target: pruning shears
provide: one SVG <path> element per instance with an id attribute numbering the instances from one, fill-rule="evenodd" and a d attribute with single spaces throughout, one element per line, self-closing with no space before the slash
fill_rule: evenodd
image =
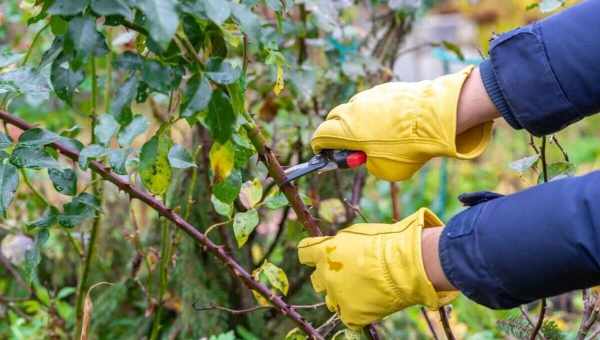
<path id="1" fill-rule="evenodd" d="M 339 150 L 323 150 L 312 157 L 309 161 L 295 165 L 285 170 L 285 179 L 283 184 L 288 183 L 296 179 L 311 173 L 316 172 L 320 174 L 337 169 L 342 169 L 355 168 L 365 163 L 366 163 L 367 157 L 365 153 L 361 151 Z"/>

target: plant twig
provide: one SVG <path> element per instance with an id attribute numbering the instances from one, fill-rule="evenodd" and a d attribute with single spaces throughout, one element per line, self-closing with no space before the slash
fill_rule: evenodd
<path id="1" fill-rule="evenodd" d="M 105 165 L 97 161 L 90 161 L 91 169 L 126 193 L 133 199 L 138 199 L 154 209 L 157 213 L 171 221 L 174 225 L 184 231 L 196 241 L 202 245 L 204 249 L 219 258 L 226 266 L 234 277 L 241 281 L 249 288 L 255 290 L 269 301 L 277 311 L 291 319 L 301 329 L 311 337 L 315 339 L 324 339 L 313 326 L 308 323 L 299 313 L 282 299 L 279 295 L 273 294 L 270 288 L 259 282 L 228 254 L 224 251 L 223 247 L 214 243 L 195 227 L 172 210 L 166 207 L 161 201 L 144 191 L 128 182 L 113 172 Z M 32 125 L 4 111 L 0 111 L 0 119 L 23 130 L 31 129 Z M 60 143 L 49 144 L 65 156 L 75 161 L 79 160 L 79 153 L 71 148 Z"/>
<path id="2" fill-rule="evenodd" d="M 540 332 L 544 319 L 547 307 L 547 302 L 545 298 L 541 300 L 541 307 L 539 316 L 536 324 L 531 334 L 530 339 L 531 340 L 535 340 Z"/>
<path id="3" fill-rule="evenodd" d="M 456 339 L 453 333 L 450 325 L 446 308 L 446 306 L 442 306 L 439 310 L 440 319 L 443 326 L 444 331 L 447 338 L 447 340 L 454 340 Z"/>
<path id="4" fill-rule="evenodd" d="M 210 311 L 212 310 L 221 311 L 236 315 L 250 313 L 258 310 L 267 309 L 272 309 L 275 307 L 271 305 L 260 305 L 242 309 L 234 309 L 218 305 L 212 303 L 205 306 L 200 306 L 194 303 L 193 308 L 197 311 Z M 297 309 L 311 309 L 315 310 L 326 305 L 322 302 L 318 303 L 309 305 L 291 305 L 292 308 Z"/>
<path id="5" fill-rule="evenodd" d="M 584 311 L 579 329 L 578 328 L 577 339 L 580 340 L 584 340 L 594 324 L 598 320 L 598 316 L 600 307 L 600 300 L 595 294 L 591 294 L 586 288 L 583 292 L 584 307 Z"/>
<path id="6" fill-rule="evenodd" d="M 555 144 L 562 154 L 566 162 L 570 162 L 569 156 L 565 150 L 559 142 L 556 136 L 554 135 L 552 135 L 551 139 L 554 144 Z"/>
<path id="7" fill-rule="evenodd" d="M 392 206 L 392 219 L 395 223 L 396 222 L 400 221 L 401 216 L 400 207 L 400 202 L 398 196 L 399 191 L 398 190 L 397 184 L 394 182 L 389 182 L 390 184 L 390 195 Z"/>
<path id="8" fill-rule="evenodd" d="M 424 318 L 431 333 L 434 340 L 439 340 L 439 337 L 433 325 L 433 323 L 427 312 L 426 308 L 424 307 L 420 307 L 421 314 L 423 315 L 423 319 Z"/>

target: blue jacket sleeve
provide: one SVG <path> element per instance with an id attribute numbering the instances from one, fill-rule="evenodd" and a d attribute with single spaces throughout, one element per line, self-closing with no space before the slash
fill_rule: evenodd
<path id="1" fill-rule="evenodd" d="M 494 39 L 490 47 L 490 58 L 480 65 L 483 82 L 489 96 L 505 119 L 513 127 L 519 129 L 524 128 L 533 134 L 538 136 L 555 132 L 574 122 L 600 110 L 600 44 L 598 40 L 600 33 L 600 0 L 588 0 L 538 22 L 506 33 Z"/>
<path id="2" fill-rule="evenodd" d="M 450 282 L 472 300 L 492 308 L 510 308 L 542 298 L 573 290 L 600 285 L 600 170 L 585 176 L 568 178 L 547 183 L 507 196 L 496 198 L 488 194 L 481 197 L 482 202 L 461 212 L 449 221 L 440 238 L 439 254 L 443 269 Z"/>

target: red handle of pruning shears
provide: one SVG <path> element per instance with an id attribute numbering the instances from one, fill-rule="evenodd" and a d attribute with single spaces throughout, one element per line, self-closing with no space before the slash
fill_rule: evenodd
<path id="1" fill-rule="evenodd" d="M 320 153 L 314 156 L 307 162 L 299 164 L 289 168 L 285 172 L 286 178 L 284 183 L 287 183 L 310 173 L 315 172 L 321 173 L 340 168 L 342 169 L 355 168 L 367 162 L 367 157 L 365 153 L 361 151 L 341 150 L 322 150 Z"/>

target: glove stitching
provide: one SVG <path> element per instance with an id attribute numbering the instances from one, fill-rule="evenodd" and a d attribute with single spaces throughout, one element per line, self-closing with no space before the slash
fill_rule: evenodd
<path id="1" fill-rule="evenodd" d="M 389 235 L 401 233 L 411 226 L 411 225 L 417 221 L 413 220 L 401 229 L 400 230 L 384 232 L 371 233 L 361 232 L 351 230 L 347 230 L 343 229 L 338 232 L 338 234 L 345 233 L 357 235 L 373 236 L 384 235 Z"/>
<path id="2" fill-rule="evenodd" d="M 383 276 L 384 280 L 388 286 L 392 290 L 393 302 L 393 306 L 397 306 L 399 303 L 399 298 L 402 294 L 402 290 L 397 286 L 392 277 L 390 273 L 391 271 L 385 256 L 385 246 L 381 246 L 383 247 L 378 247 L 380 263 L 383 272 Z"/>

